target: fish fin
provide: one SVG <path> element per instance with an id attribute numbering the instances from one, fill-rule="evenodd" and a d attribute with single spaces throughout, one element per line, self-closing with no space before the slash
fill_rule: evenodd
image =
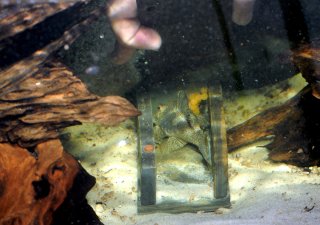
<path id="1" fill-rule="evenodd" d="M 188 103 L 188 99 L 185 91 L 181 90 L 179 92 L 178 90 L 177 97 L 177 106 L 178 110 L 182 112 L 184 115 L 188 115 L 189 113 Z"/>
<path id="2" fill-rule="evenodd" d="M 160 148 L 161 154 L 170 154 L 174 151 L 180 149 L 186 145 L 188 143 L 178 138 L 174 137 L 168 137 L 167 139 L 163 140 L 161 144 L 160 143 Z"/>

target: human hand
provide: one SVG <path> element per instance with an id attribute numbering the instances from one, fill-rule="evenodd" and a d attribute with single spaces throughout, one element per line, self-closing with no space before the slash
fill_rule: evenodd
<path id="1" fill-rule="evenodd" d="M 113 54 L 112 54 L 114 62 L 117 64 L 122 64 L 128 61 L 134 53 L 136 49 L 157 50 L 160 48 L 162 41 L 160 36 L 158 32 L 150 28 L 142 26 L 137 18 L 137 5 L 136 0 L 110 0 L 107 4 L 107 14 L 110 20 L 111 25 L 114 32 L 117 38 L 117 42 Z"/>
<path id="2" fill-rule="evenodd" d="M 250 23 L 252 19 L 254 6 L 256 0 L 233 0 L 233 6 L 232 17 L 232 21 L 238 25 L 244 26 Z"/>

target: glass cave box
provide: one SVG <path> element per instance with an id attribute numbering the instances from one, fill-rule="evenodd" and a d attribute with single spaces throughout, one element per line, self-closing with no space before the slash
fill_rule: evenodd
<path id="1" fill-rule="evenodd" d="M 138 109 L 143 113 L 138 119 L 138 125 L 139 177 L 138 213 L 145 213 L 157 211 L 175 213 L 205 211 L 212 211 L 217 208 L 230 206 L 230 201 L 228 181 L 228 172 L 226 134 L 222 98 L 222 90 L 220 84 L 209 84 L 190 87 L 160 87 L 149 92 L 142 91 L 137 94 Z"/>

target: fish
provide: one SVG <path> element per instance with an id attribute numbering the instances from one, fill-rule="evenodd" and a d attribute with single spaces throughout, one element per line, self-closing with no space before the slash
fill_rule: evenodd
<path id="1" fill-rule="evenodd" d="M 183 147 L 183 143 L 192 145 L 197 147 L 197 148 L 207 164 L 212 167 L 211 158 L 209 136 L 208 125 L 206 121 L 203 117 L 199 116 L 195 116 L 191 111 L 188 106 L 188 100 L 185 91 L 181 90 L 177 94 L 177 101 L 170 105 L 160 107 L 155 117 L 156 119 L 156 123 L 160 128 L 164 136 L 164 141 L 166 137 L 169 140 L 176 140 L 174 141 L 166 142 L 161 146 L 166 146 L 166 148 L 174 149 Z M 178 143 L 177 146 L 168 146 L 169 143 Z"/>

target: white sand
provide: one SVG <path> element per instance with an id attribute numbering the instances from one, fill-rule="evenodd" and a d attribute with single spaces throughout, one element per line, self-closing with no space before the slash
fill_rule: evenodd
<path id="1" fill-rule="evenodd" d="M 276 164 L 269 161 L 267 157 L 268 151 L 260 146 L 267 143 L 259 143 L 239 150 L 229 155 L 229 178 L 232 208 L 228 209 L 219 209 L 214 212 L 206 213 L 195 213 L 173 214 L 156 213 L 145 215 L 137 215 L 137 150 L 136 145 L 137 141 L 133 122 L 129 121 L 113 128 L 107 128 L 97 125 L 84 125 L 72 128 L 66 131 L 71 131 L 71 139 L 67 147 L 72 154 L 80 157 L 82 164 L 88 172 L 97 178 L 97 184 L 87 196 L 89 201 L 104 224 L 140 224 L 153 225 L 190 224 L 206 224 L 210 225 L 225 224 L 320 224 L 320 168 L 315 167 L 309 168 L 312 172 L 306 172 L 300 168 L 284 164 Z"/>
<path id="2" fill-rule="evenodd" d="M 145 215 L 137 215 L 137 167 L 135 134 L 133 130 L 125 129 L 123 125 L 116 128 L 106 128 L 102 133 L 106 135 L 104 145 L 108 147 L 91 153 L 88 162 L 84 159 L 82 163 L 89 172 L 97 178 L 97 183 L 93 190 L 88 194 L 88 199 L 102 221 L 106 224 L 144 224 L 148 225 L 157 224 L 250 224 L 316 224 L 320 219 L 320 169 L 313 167 L 310 173 L 296 167 L 284 164 L 274 164 L 267 160 L 267 152 L 264 148 L 253 146 L 245 148 L 229 155 L 229 164 L 230 186 L 232 209 L 220 209 L 215 212 L 207 213 L 164 214 L 160 213 Z M 115 137 L 121 134 L 129 142 L 125 145 L 118 139 L 110 138 L 111 133 Z M 88 137 L 94 138 L 91 133 L 87 133 Z M 99 149 L 97 142 L 95 148 Z M 93 161 L 97 164 L 92 165 Z"/>

